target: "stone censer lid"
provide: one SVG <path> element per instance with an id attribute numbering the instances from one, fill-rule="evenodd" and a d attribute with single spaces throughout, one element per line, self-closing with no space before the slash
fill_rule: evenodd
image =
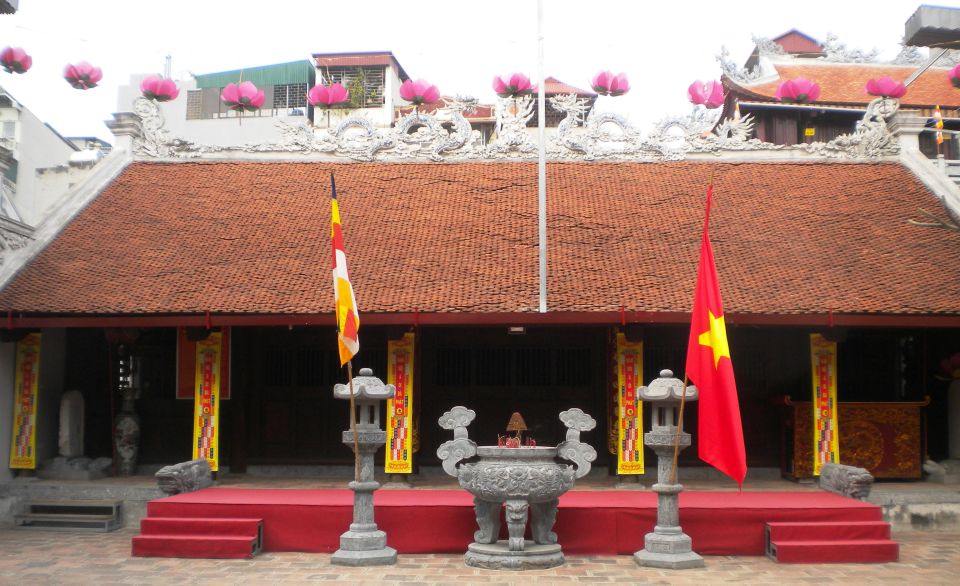
<path id="1" fill-rule="evenodd" d="M 477 446 L 477 456 L 486 457 L 510 458 L 519 460 L 537 458 L 552 458 L 557 456 L 557 446 L 551 446 L 511 447 L 491 446 Z"/>

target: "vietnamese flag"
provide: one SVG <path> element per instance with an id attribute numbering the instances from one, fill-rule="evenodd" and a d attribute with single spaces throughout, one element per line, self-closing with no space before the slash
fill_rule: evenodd
<path id="1" fill-rule="evenodd" d="M 719 282 L 708 232 L 709 218 L 713 189 L 712 183 L 708 188 L 700 258 L 692 314 L 686 366 L 686 372 L 699 391 L 699 429 L 698 434 L 699 458 L 736 480 L 741 489 L 746 473 L 746 461 L 742 427 L 734 374 L 726 334 Z"/>

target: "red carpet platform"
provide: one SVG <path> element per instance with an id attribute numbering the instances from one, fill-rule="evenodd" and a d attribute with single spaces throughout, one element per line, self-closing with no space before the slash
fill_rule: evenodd
<path id="1" fill-rule="evenodd" d="M 353 492 L 346 490 L 258 489 L 211 488 L 148 502 L 148 518 L 238 518 L 263 520 L 263 551 L 334 552 L 339 546 L 339 537 L 352 521 Z M 682 528 L 692 538 L 694 550 L 703 555 L 764 555 L 765 523 L 808 522 L 850 523 L 882 520 L 881 507 L 824 492 L 685 492 L 680 494 L 680 517 Z M 626 555 L 643 548 L 643 536 L 654 528 L 656 517 L 656 494 L 648 491 L 572 491 L 561 497 L 555 530 L 565 553 L 572 555 Z M 381 490 L 375 493 L 375 522 L 388 534 L 388 544 L 400 553 L 463 553 L 476 529 L 471 496 L 463 490 Z"/>

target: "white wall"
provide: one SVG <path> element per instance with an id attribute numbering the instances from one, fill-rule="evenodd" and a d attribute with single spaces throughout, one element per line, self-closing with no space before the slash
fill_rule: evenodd
<path id="1" fill-rule="evenodd" d="M 283 121 L 294 126 L 309 122 L 307 116 L 258 116 L 254 114 L 245 114 L 241 117 L 193 120 L 186 120 L 187 104 L 187 92 L 196 88 L 196 82 L 193 78 L 186 80 L 175 80 L 181 92 L 175 100 L 158 104 L 164 119 L 164 127 L 170 134 L 170 138 L 179 138 L 201 144 L 224 146 L 238 146 L 246 144 L 259 144 L 280 140 L 280 131 L 276 128 L 277 121 Z M 122 86 L 118 89 L 117 112 L 134 112 L 134 100 L 141 95 L 139 87 L 146 74 L 131 76 L 130 85 Z"/>
<path id="2" fill-rule="evenodd" d="M 22 107 L 0 108 L 0 120 L 18 120 L 13 156 L 18 163 L 16 194 L 11 198 L 24 222 L 34 227 L 49 209 L 63 193 L 37 192 L 36 169 L 66 164 L 71 154 L 77 151 L 29 111 Z"/>
<path id="3" fill-rule="evenodd" d="M 34 195 L 39 200 L 55 202 L 69 190 L 82 181 L 88 176 L 94 166 L 90 164 L 80 166 L 67 164 L 63 164 L 55 167 L 36 169 L 35 174 Z"/>

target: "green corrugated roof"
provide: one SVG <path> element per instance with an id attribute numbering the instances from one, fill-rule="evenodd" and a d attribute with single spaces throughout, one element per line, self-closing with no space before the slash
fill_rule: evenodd
<path id="1" fill-rule="evenodd" d="M 229 83 L 237 83 L 241 81 L 241 73 L 243 81 L 250 81 L 259 87 L 299 83 L 306 83 L 313 86 L 315 78 L 315 70 L 313 64 L 308 60 L 293 62 L 200 75 L 195 76 L 198 89 L 207 88 L 223 88 Z"/>

